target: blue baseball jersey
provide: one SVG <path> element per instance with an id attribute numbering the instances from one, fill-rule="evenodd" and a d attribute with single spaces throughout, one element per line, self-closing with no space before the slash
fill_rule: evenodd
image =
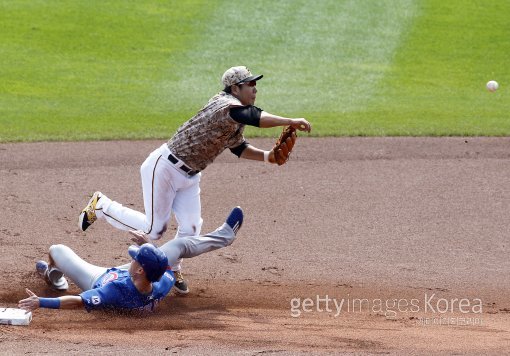
<path id="1" fill-rule="evenodd" d="M 153 311 L 159 302 L 169 293 L 175 282 L 174 274 L 169 268 L 159 281 L 152 283 L 153 289 L 150 294 L 142 294 L 136 288 L 131 279 L 130 273 L 126 270 L 111 268 L 96 280 L 97 281 L 91 290 L 84 291 L 80 294 L 87 312 L 96 309 Z"/>

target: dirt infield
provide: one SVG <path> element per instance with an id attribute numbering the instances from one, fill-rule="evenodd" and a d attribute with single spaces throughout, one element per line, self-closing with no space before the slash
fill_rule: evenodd
<path id="1" fill-rule="evenodd" d="M 188 297 L 168 297 L 154 314 L 146 318 L 80 311 L 37 310 L 29 327 L 0 326 L 0 353 L 119 353 L 240 354 L 379 353 L 428 354 L 432 352 L 481 353 L 501 353 L 510 351 L 510 184 L 510 138 L 301 138 L 290 162 L 282 168 L 239 159 L 227 152 L 202 173 L 203 233 L 216 228 L 234 205 L 242 205 L 247 218 L 234 245 L 184 262 L 184 269 L 192 290 Z M 39 295 L 56 295 L 34 276 L 34 261 L 44 257 L 51 243 L 65 243 L 93 264 L 109 266 L 128 262 L 129 236 L 100 221 L 84 233 L 77 228 L 77 217 L 89 194 L 99 189 L 123 204 L 142 210 L 139 166 L 160 141 L 0 144 L 0 252 L 0 306 L 14 306 L 28 286 Z M 270 148 L 272 140 L 252 139 L 256 146 Z M 163 241 L 173 237 L 175 221 Z M 69 292 L 78 292 L 73 284 Z"/>

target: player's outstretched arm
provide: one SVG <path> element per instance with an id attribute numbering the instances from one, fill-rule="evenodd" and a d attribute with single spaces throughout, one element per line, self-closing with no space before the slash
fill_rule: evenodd
<path id="1" fill-rule="evenodd" d="M 248 145 L 243 151 L 241 155 L 240 154 L 240 158 L 259 161 L 264 161 L 265 159 L 265 155 L 267 155 L 267 161 L 270 163 L 276 163 L 275 161 L 274 154 L 273 150 L 269 151 L 266 151 L 262 150 L 250 145 Z"/>
<path id="2" fill-rule="evenodd" d="M 291 126 L 298 130 L 302 131 L 311 132 L 311 125 L 306 119 L 302 118 L 289 118 L 283 117 L 268 113 L 262 110 L 259 125 L 259 127 L 263 128 L 267 128 L 279 126 Z"/>
<path id="3" fill-rule="evenodd" d="M 27 288 L 26 291 L 29 296 L 28 298 L 19 301 L 18 307 L 27 311 L 32 311 L 39 308 L 66 309 L 73 309 L 83 307 L 83 302 L 81 296 L 64 296 L 56 298 L 41 298 Z"/>

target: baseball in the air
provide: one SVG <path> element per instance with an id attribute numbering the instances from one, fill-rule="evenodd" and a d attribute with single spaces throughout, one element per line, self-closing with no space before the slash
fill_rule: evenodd
<path id="1" fill-rule="evenodd" d="M 489 92 L 494 92 L 498 89 L 499 85 L 496 81 L 492 80 L 486 84 L 487 90 L 491 91 Z"/>

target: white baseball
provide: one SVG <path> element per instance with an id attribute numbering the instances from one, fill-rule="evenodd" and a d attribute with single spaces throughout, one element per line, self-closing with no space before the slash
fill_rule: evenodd
<path id="1" fill-rule="evenodd" d="M 496 81 L 492 80 L 486 84 L 487 90 L 491 91 L 489 92 L 494 92 L 498 89 L 499 85 Z"/>

